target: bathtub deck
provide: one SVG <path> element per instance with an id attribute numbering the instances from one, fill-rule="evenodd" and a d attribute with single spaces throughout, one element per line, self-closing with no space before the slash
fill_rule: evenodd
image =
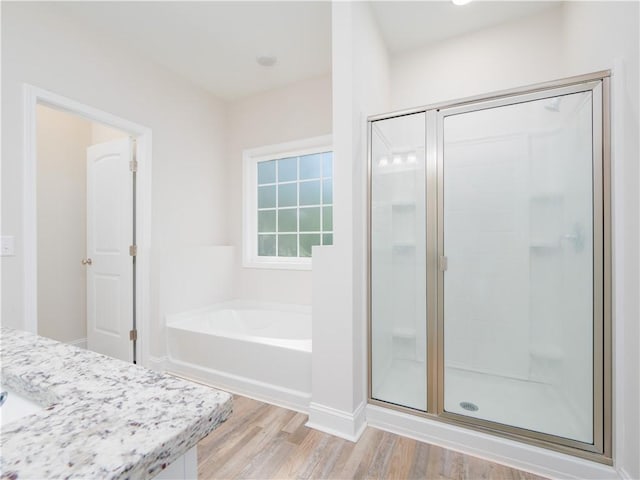
<path id="1" fill-rule="evenodd" d="M 199 479 L 226 478 L 258 478 L 262 479 L 301 478 L 351 479 L 356 478 L 380 478 L 474 479 L 487 478 L 537 480 L 543 478 L 536 475 L 368 427 L 358 442 L 354 443 L 305 427 L 306 415 L 239 396 L 234 396 L 234 413 L 227 421 L 198 444 Z"/>

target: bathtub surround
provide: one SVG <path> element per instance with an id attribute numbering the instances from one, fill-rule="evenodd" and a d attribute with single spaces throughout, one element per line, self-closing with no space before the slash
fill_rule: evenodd
<path id="1" fill-rule="evenodd" d="M 212 385 L 234 393 L 245 395 L 307 414 L 311 397 L 311 368 L 312 348 L 310 307 L 259 302 L 232 301 L 217 304 L 207 308 L 167 316 L 167 335 L 168 355 L 165 366 L 169 372 Z"/>
<path id="2" fill-rule="evenodd" d="M 235 297 L 235 293 L 237 286 L 237 274 L 235 262 L 236 249 L 232 246 L 194 246 L 179 251 L 167 250 L 158 254 L 158 267 L 159 271 L 158 286 L 159 291 L 158 300 L 158 310 L 163 313 L 161 325 L 156 326 L 163 340 L 162 354 L 155 355 L 150 358 L 150 368 L 160 371 L 165 371 L 167 356 L 166 342 L 167 338 L 166 320 L 169 316 L 231 300 Z"/>
<path id="3" fill-rule="evenodd" d="M 232 402 L 230 394 L 181 380 L 62 343 L 3 327 L 0 331 L 3 385 L 45 407 L 43 411 L 3 426 L 1 444 L 1 467 L 3 475 L 9 478 L 55 478 L 70 477 L 123 479 L 128 478 L 152 478 L 191 449 L 231 414 Z"/>

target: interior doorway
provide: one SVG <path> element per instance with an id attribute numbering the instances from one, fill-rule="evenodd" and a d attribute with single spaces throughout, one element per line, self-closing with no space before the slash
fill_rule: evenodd
<path id="1" fill-rule="evenodd" d="M 130 168 L 135 140 L 126 132 L 44 105 L 37 105 L 37 120 L 38 304 L 38 334 L 61 341 L 68 342 L 126 361 L 134 360 L 133 346 L 128 333 L 135 329 L 133 279 L 135 256 L 130 256 L 129 247 L 134 244 L 135 229 L 133 224 L 135 172 Z"/>
<path id="2" fill-rule="evenodd" d="M 150 168 L 150 130 L 46 91 L 26 87 L 25 168 L 25 189 L 27 201 L 25 207 L 25 327 L 34 333 L 85 348 L 129 362 L 146 364 L 148 357 L 148 271 Z"/>

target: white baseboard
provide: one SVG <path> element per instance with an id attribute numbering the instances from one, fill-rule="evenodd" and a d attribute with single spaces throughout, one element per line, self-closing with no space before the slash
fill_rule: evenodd
<path id="1" fill-rule="evenodd" d="M 613 467 L 608 466 L 576 457 L 495 436 L 490 435 L 441 422 L 423 418 L 368 404 L 366 410 L 367 422 L 369 426 L 470 455 L 550 478 L 595 480 L 616 479 L 621 478 Z"/>
<path id="2" fill-rule="evenodd" d="M 311 394 L 295 390 L 277 386 L 215 370 L 167 357 L 165 365 L 165 370 L 178 376 L 198 382 L 232 393 L 244 396 L 285 408 L 303 413 L 308 413 Z"/>
<path id="3" fill-rule="evenodd" d="M 167 356 L 157 357 L 149 355 L 147 362 L 147 365 L 143 365 L 152 370 L 159 372 L 165 372 L 167 363 Z"/>
<path id="4" fill-rule="evenodd" d="M 81 338 L 72 341 L 66 342 L 67 344 L 75 346 L 83 349 L 87 349 L 87 338 Z"/>
<path id="5" fill-rule="evenodd" d="M 311 403 L 309 407 L 309 419 L 305 426 L 354 442 L 359 439 L 367 425 L 365 417 L 365 404 L 363 401 L 354 412 L 347 412 L 316 403 Z"/>

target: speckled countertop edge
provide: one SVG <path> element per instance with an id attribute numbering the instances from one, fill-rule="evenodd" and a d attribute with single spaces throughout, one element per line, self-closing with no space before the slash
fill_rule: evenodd
<path id="1" fill-rule="evenodd" d="M 75 347 L 28 333 L 3 327 L 0 331 L 0 354 L 3 384 L 46 408 L 42 411 L 2 427 L 0 443 L 0 469 L 3 478 L 33 478 L 134 479 L 151 478 L 195 445 L 231 415 L 232 403 L 230 394 Z"/>

